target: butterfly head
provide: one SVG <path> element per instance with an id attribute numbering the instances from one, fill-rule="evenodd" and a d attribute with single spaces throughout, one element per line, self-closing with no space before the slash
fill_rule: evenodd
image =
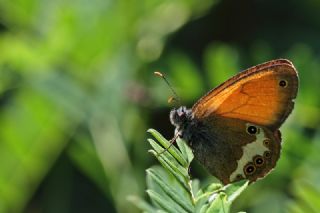
<path id="1" fill-rule="evenodd" d="M 184 106 L 182 106 L 176 109 L 172 109 L 170 113 L 170 120 L 172 124 L 176 127 L 176 132 L 180 132 L 186 128 L 192 119 L 192 113 L 191 109 L 188 109 Z"/>

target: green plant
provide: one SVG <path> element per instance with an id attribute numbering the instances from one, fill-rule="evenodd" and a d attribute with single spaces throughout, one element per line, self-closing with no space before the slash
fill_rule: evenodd
<path id="1" fill-rule="evenodd" d="M 128 199 L 144 212 L 211 212 L 220 212 L 222 213 L 229 212 L 232 203 L 245 189 L 248 185 L 248 181 L 242 181 L 224 186 L 220 184 L 213 183 L 202 189 L 199 187 L 201 183 L 197 180 L 191 180 L 188 171 L 188 169 L 193 158 L 192 150 L 180 139 L 177 140 L 177 149 L 175 146 L 171 146 L 167 151 L 163 152 L 165 148 L 169 147 L 170 142 L 163 137 L 160 133 L 155 130 L 151 129 L 148 132 L 152 134 L 156 140 L 148 139 L 149 142 L 153 149 L 148 151 L 156 157 L 162 166 L 162 167 L 157 166 L 147 169 L 147 194 L 149 195 L 152 205 L 143 200 L 134 196 L 132 196 Z"/>

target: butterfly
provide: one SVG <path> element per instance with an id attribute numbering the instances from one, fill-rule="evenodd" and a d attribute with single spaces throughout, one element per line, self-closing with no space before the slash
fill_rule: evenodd
<path id="1" fill-rule="evenodd" d="M 265 177 L 275 166 L 280 156 L 281 146 L 281 135 L 279 128 L 289 115 L 294 107 L 294 100 L 297 96 L 299 79 L 297 72 L 293 64 L 289 60 L 283 59 L 277 59 L 250 68 L 241 72 L 210 91 L 196 102 L 190 110 L 183 106 L 171 110 L 170 115 L 170 121 L 175 127 L 175 134 L 186 142 L 193 151 L 195 159 L 199 161 L 211 174 L 217 178 L 224 184 L 230 183 L 245 179 L 253 182 L 260 178 Z"/>

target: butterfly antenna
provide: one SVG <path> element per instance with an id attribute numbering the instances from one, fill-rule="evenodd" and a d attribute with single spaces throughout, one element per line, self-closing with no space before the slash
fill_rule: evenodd
<path id="1" fill-rule="evenodd" d="M 170 97 L 168 101 L 170 103 L 175 100 L 179 103 L 181 103 L 179 96 L 177 94 L 167 79 L 161 72 L 157 71 L 153 73 L 155 74 L 155 75 L 162 78 L 164 80 L 171 90 L 174 96 L 175 97 Z"/>

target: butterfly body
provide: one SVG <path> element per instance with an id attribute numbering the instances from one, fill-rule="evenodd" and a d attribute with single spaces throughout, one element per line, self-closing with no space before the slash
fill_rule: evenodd
<path id="1" fill-rule="evenodd" d="M 177 109 L 173 109 L 170 114 L 171 123 L 176 127 L 176 134 L 185 140 L 193 151 L 195 157 L 211 174 L 219 179 L 222 183 L 226 184 L 243 179 L 247 179 L 252 182 L 263 177 L 273 169 L 280 156 L 281 145 L 280 126 L 292 111 L 298 87 L 298 77 L 295 69 L 291 62 L 283 59 L 279 59 L 256 66 L 240 73 L 206 94 L 190 109 L 183 107 Z"/>

